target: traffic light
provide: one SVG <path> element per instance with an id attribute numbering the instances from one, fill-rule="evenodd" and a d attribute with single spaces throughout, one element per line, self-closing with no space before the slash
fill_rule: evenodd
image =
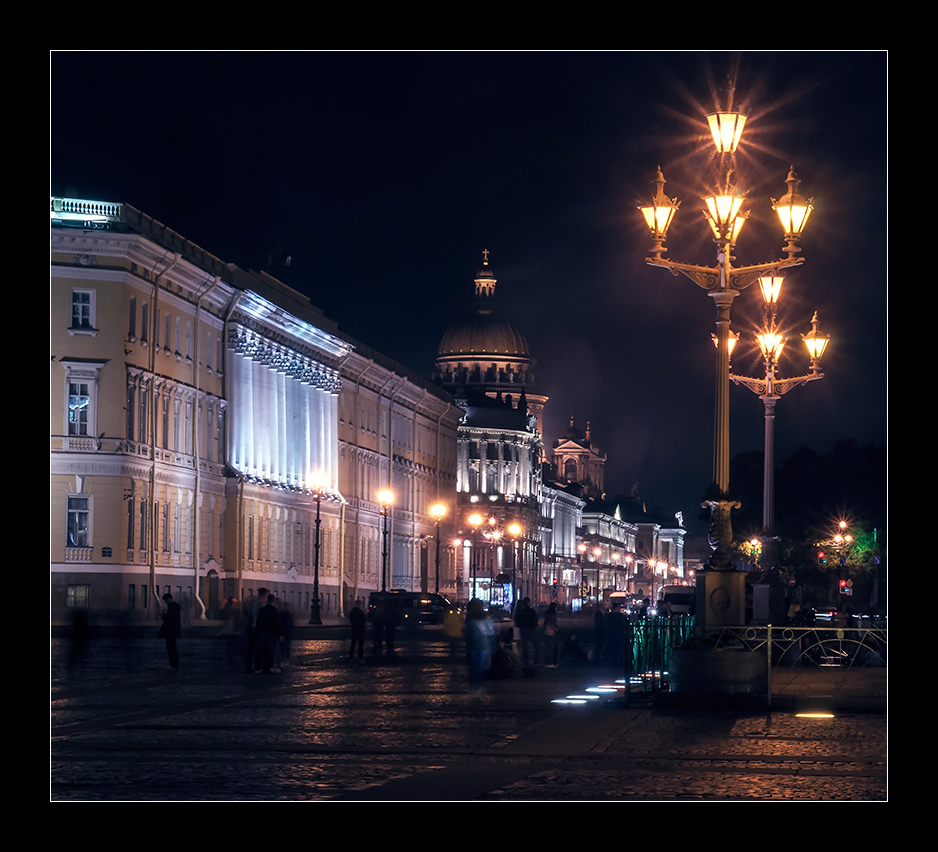
<path id="1" fill-rule="evenodd" d="M 840 594 L 847 594 L 847 582 L 844 578 L 839 581 L 839 588 Z"/>
<path id="2" fill-rule="evenodd" d="M 817 555 L 818 561 L 818 566 L 827 566 L 827 559 L 825 555 L 824 551 L 819 551 Z"/>

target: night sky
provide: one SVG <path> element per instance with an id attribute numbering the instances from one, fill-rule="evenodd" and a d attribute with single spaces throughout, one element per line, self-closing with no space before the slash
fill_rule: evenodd
<path id="1" fill-rule="evenodd" d="M 292 261 L 277 277 L 306 294 L 349 334 L 422 374 L 430 374 L 438 343 L 451 320 L 470 306 L 482 249 L 489 249 L 500 307 L 528 337 L 542 391 L 548 394 L 545 440 L 549 446 L 574 416 L 607 454 L 606 491 L 628 493 L 637 482 L 647 505 L 682 511 L 695 532 L 701 494 L 712 479 L 714 365 L 712 300 L 688 279 L 645 265 L 649 240 L 634 202 L 650 198 L 658 165 L 682 205 L 668 238 L 667 258 L 714 266 L 715 249 L 700 210 L 701 190 L 713 181 L 704 118 L 730 77 L 749 117 L 738 160 L 738 184 L 747 191 L 752 214 L 736 249 L 737 266 L 779 259 L 784 242 L 769 200 L 784 195 L 791 164 L 816 205 L 801 245 L 805 264 L 788 274 L 778 315 L 794 334 L 783 357 L 782 377 L 809 371 L 801 339 L 815 310 L 832 340 L 823 363 L 826 379 L 791 391 L 776 406 L 776 461 L 804 443 L 824 453 L 839 439 L 886 442 L 887 264 L 887 57 L 884 52 L 794 53 L 463 52 L 459 53 L 71 53 L 50 54 L 50 194 L 129 203 L 225 261 L 265 270 L 270 251 L 280 247 Z M 751 390 L 731 387 L 731 453 L 763 449 L 763 404 Z M 743 334 L 732 363 L 735 372 L 758 375 L 762 364 L 749 330 L 761 320 L 761 299 L 755 286 L 735 300 L 732 327 Z"/>

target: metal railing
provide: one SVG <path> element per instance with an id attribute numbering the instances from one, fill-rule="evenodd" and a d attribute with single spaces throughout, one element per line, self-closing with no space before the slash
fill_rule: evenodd
<path id="1" fill-rule="evenodd" d="M 805 627 L 767 625 L 763 626 L 727 627 L 703 632 L 696 630 L 693 617 L 647 618 L 632 624 L 631 676 L 641 678 L 645 691 L 663 688 L 672 662 L 672 651 L 692 649 L 698 652 L 747 652 L 751 655 L 749 671 L 759 671 L 759 682 L 763 677 L 768 705 L 772 704 L 773 682 L 781 673 L 811 669 L 839 669 L 845 677 L 851 671 L 871 667 L 887 667 L 887 630 L 885 626 L 842 627 L 835 624 L 821 624 Z"/>

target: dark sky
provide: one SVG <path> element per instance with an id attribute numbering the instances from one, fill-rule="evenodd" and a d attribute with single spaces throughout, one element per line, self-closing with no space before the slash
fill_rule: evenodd
<path id="1" fill-rule="evenodd" d="M 805 264 L 788 274 L 779 315 L 792 332 L 781 375 L 803 375 L 809 368 L 800 340 L 814 310 L 833 339 L 824 362 L 825 380 L 794 389 L 776 408 L 776 460 L 804 442 L 824 453 L 839 439 L 886 442 L 887 55 L 883 53 L 564 53 L 88 53 L 52 53 L 50 63 L 50 192 L 131 204 L 221 258 L 246 268 L 265 269 L 268 250 L 281 246 L 293 260 L 278 276 L 309 297 L 354 337 L 427 375 L 445 328 L 469 304 L 482 250 L 490 249 L 500 306 L 526 332 L 548 401 L 545 439 L 550 445 L 573 416 L 608 454 L 606 490 L 627 493 L 636 482 L 647 502 L 696 521 L 700 496 L 712 477 L 714 362 L 712 300 L 689 280 L 644 264 L 649 242 L 634 201 L 648 197 L 657 165 L 682 206 L 668 239 L 669 258 L 713 266 L 716 254 L 700 210 L 700 193 L 710 182 L 704 116 L 729 77 L 750 116 L 738 161 L 738 183 L 748 192 L 751 215 L 736 250 L 737 265 L 781 258 L 783 240 L 768 199 L 782 197 L 791 164 L 816 205 L 802 244 Z M 732 453 L 763 449 L 763 407 L 755 393 L 731 387 Z M 755 287 L 735 300 L 732 326 L 743 333 L 733 371 L 756 375 L 760 368 L 750 330 L 761 318 L 761 300 Z"/>

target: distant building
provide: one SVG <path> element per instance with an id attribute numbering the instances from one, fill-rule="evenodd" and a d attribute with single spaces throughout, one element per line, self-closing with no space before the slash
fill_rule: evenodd
<path id="1" fill-rule="evenodd" d="M 578 483 L 587 495 L 597 498 L 601 498 L 605 490 L 604 469 L 607 455 L 591 441 L 591 429 L 588 421 L 585 434 L 574 426 L 574 418 L 571 417 L 569 427 L 560 438 L 554 441 L 551 461 L 558 477 L 569 482 Z"/>
<path id="2" fill-rule="evenodd" d="M 533 390 L 533 361 L 522 331 L 495 311 L 495 280 L 485 252 L 483 267 L 476 275 L 474 308 L 454 322 L 441 338 L 433 379 L 453 395 L 464 412 L 458 428 L 456 494 L 456 510 L 453 521 L 461 570 L 460 598 L 479 597 L 492 605 L 509 607 L 514 602 L 505 596 L 524 594 L 534 597 L 542 582 L 538 568 L 541 443 L 539 421 L 546 398 Z"/>
<path id="3" fill-rule="evenodd" d="M 535 417 L 539 434 L 543 436 L 543 410 L 548 398 L 538 391 L 535 379 L 536 360 L 531 355 L 526 337 L 518 327 L 497 310 L 496 280 L 485 250 L 482 268 L 476 273 L 473 307 L 465 312 L 448 328 L 440 342 L 434 372 L 434 381 L 452 393 L 463 387 L 469 392 L 481 392 L 493 398 L 500 396 L 517 408 L 523 392 L 529 413 Z"/>

